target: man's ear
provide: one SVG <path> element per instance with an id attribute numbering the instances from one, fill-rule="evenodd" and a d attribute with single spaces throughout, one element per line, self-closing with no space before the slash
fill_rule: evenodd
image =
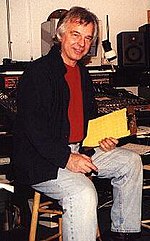
<path id="1" fill-rule="evenodd" d="M 60 34 L 58 33 L 56 34 L 58 41 L 60 41 L 61 43 L 62 38 Z"/>

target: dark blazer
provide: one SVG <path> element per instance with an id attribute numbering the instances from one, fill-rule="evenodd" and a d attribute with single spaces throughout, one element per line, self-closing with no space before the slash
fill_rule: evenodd
<path id="1" fill-rule="evenodd" d="M 67 162 L 70 154 L 70 149 L 68 141 L 69 133 L 70 130 L 68 116 L 69 94 L 69 89 L 64 77 L 66 69 L 60 54 L 59 47 L 57 46 L 53 46 L 49 53 L 45 56 L 33 61 L 25 71 L 18 85 L 17 112 L 17 116 L 14 128 L 14 151 L 13 158 L 15 178 L 17 182 L 28 184 L 33 184 L 56 178 L 58 169 L 60 167 L 65 168 Z M 95 117 L 96 113 L 96 107 L 93 95 L 92 83 L 85 67 L 79 63 L 81 74 L 83 97 L 84 119 L 84 136 L 86 136 L 88 120 Z"/>

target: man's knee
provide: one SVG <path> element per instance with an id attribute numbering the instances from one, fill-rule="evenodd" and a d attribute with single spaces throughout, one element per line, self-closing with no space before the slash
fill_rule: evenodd
<path id="1" fill-rule="evenodd" d="M 131 166 L 132 164 L 134 168 L 141 169 L 143 165 L 142 166 L 142 161 L 140 155 L 134 152 L 132 152 L 131 161 Z"/>
<path id="2" fill-rule="evenodd" d="M 93 205 L 97 205 L 98 200 L 97 196 L 97 192 L 94 185 L 91 180 L 90 181 L 87 177 L 87 182 L 83 184 L 82 189 L 79 194 L 80 197 L 84 199 L 84 203 L 92 203 Z"/>
<path id="3" fill-rule="evenodd" d="M 133 171 L 135 173 L 140 173 L 143 169 L 142 161 L 140 155 L 134 152 L 130 152 L 129 156 L 128 154 L 127 157 L 128 159 L 127 164 L 127 168 L 130 170 L 128 171 Z"/>

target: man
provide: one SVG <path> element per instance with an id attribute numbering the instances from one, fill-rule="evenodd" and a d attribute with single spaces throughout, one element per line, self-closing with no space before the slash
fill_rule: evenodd
<path id="1" fill-rule="evenodd" d="M 114 201 L 111 212 L 112 223 L 110 241 L 127 240 L 133 240 L 140 231 L 141 209 L 142 175 L 142 166 L 140 157 L 134 153 L 121 148 L 116 147 L 118 141 L 112 137 L 104 139 L 99 143 L 99 147 L 93 149 L 90 154 L 83 153 L 82 142 L 86 135 L 87 130 L 88 120 L 97 116 L 96 105 L 93 96 L 93 90 L 89 75 L 86 69 L 80 60 L 87 54 L 94 39 L 97 35 L 98 27 L 98 22 L 96 16 L 92 13 L 85 9 L 80 7 L 72 7 L 59 22 L 56 32 L 59 44 L 55 44 L 47 55 L 33 62 L 24 73 L 19 83 L 18 92 L 18 111 L 14 134 L 14 164 L 16 175 L 16 180 L 21 183 L 31 185 L 35 189 L 41 191 L 48 196 L 60 200 L 64 211 L 63 220 L 63 241 L 96 241 L 97 217 L 97 194 L 94 185 L 85 174 L 97 172 L 97 178 L 111 178 L 111 182 L 113 186 L 113 195 Z"/>

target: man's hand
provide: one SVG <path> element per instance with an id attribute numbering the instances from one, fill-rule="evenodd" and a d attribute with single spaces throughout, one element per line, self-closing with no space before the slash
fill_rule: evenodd
<path id="1" fill-rule="evenodd" d="M 89 157 L 83 154 L 77 153 L 71 153 L 67 164 L 66 167 L 68 169 L 73 172 L 80 173 L 90 173 L 92 171 L 97 171 L 97 167 L 92 163 L 92 159 Z"/>
<path id="2" fill-rule="evenodd" d="M 118 140 L 114 138 L 110 137 L 111 138 L 106 138 L 100 141 L 99 144 L 100 148 L 104 151 L 106 151 L 106 152 L 114 149 L 118 143 Z"/>

